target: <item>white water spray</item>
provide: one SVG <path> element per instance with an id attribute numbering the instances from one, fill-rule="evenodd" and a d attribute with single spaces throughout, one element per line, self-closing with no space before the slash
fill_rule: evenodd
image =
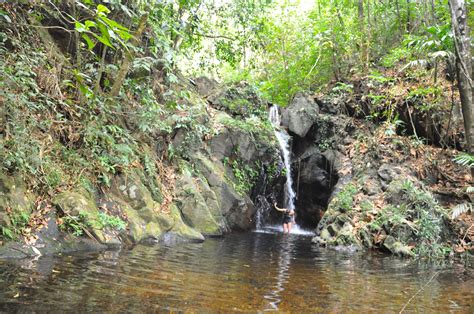
<path id="1" fill-rule="evenodd" d="M 293 184 L 291 172 L 290 156 L 289 143 L 290 137 L 286 131 L 279 129 L 281 121 L 280 120 L 280 116 L 278 112 L 278 107 L 274 105 L 270 108 L 269 115 L 269 119 L 274 127 L 274 133 L 278 140 L 281 151 L 286 172 L 285 197 L 286 204 L 285 208 L 292 210 L 296 209 L 295 208 L 294 201 L 295 197 L 295 193 L 292 186 Z"/>

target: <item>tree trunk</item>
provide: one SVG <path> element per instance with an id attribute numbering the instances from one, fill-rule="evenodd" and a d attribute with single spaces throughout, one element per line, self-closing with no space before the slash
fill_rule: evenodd
<path id="1" fill-rule="evenodd" d="M 358 3 L 358 9 L 359 27 L 361 42 L 360 61 L 362 66 L 363 74 L 366 75 L 367 73 L 367 64 L 366 60 L 367 54 L 367 37 L 365 24 L 364 9 L 364 5 L 363 0 L 359 0 Z"/>
<path id="2" fill-rule="evenodd" d="M 409 33 L 411 32 L 411 5 L 410 0 L 406 0 L 407 10 L 407 15 L 406 28 L 406 32 Z"/>
<path id="3" fill-rule="evenodd" d="M 397 16 L 398 26 L 399 24 L 400 37 L 402 37 L 404 32 L 403 33 L 402 21 L 400 11 L 399 1 L 397 0 L 395 2 L 396 6 Z"/>
<path id="4" fill-rule="evenodd" d="M 122 86 L 131 65 L 133 60 L 134 54 L 133 56 L 133 51 L 128 52 L 124 52 L 125 55 L 116 79 L 111 89 L 110 93 L 110 97 L 113 98 L 119 95 Z M 141 36 L 145 29 L 148 16 L 146 12 L 141 18 L 137 29 L 134 34 L 132 41 L 132 43 L 135 47 L 139 43 Z"/>
<path id="5" fill-rule="evenodd" d="M 464 0 L 449 0 L 449 4 L 451 12 L 451 17 L 453 32 L 455 37 L 456 59 L 456 69 L 458 80 L 458 86 L 460 94 L 464 124 L 466 141 L 466 150 L 470 155 L 474 154 L 474 124 L 474 111 L 472 107 L 473 94 L 472 77 L 472 63 L 470 45 L 470 31 L 467 22 L 467 12 L 465 2 Z M 474 178 L 474 168 L 471 168 L 471 177 Z"/>

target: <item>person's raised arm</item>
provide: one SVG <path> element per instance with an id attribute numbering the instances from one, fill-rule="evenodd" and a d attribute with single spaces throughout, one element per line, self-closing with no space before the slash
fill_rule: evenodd
<path id="1" fill-rule="evenodd" d="M 274 205 L 275 209 L 279 211 L 284 212 L 286 211 L 286 209 L 277 207 L 277 203 L 275 201 Z"/>

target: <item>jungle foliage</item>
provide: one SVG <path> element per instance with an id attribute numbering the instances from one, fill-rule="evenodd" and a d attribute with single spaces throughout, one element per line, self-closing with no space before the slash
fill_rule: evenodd
<path id="1" fill-rule="evenodd" d="M 189 81 L 183 76 L 213 75 L 229 82 L 246 81 L 270 102 L 285 106 L 298 91 L 324 92 L 336 97 L 351 96 L 362 89 L 353 80 L 363 81 L 369 90 L 356 103 L 369 103 L 371 108 L 354 107 L 351 115 L 387 124 L 387 135 L 408 132 L 419 144 L 423 141 L 413 120 L 423 119 L 437 126 L 439 113 L 452 112 L 458 95 L 454 93 L 456 44 L 448 0 L 423 0 L 419 1 L 327 0 L 308 1 L 278 0 L 168 0 L 164 1 L 126 0 L 67 0 L 27 1 L 1 1 L 0 8 L 0 171 L 28 178 L 30 187 L 47 195 L 78 185 L 90 191 L 102 186 L 107 187 L 114 176 L 140 166 L 151 179 L 161 170 L 156 160 L 172 161 L 175 155 L 187 158 L 187 152 L 173 147 L 171 138 L 175 129 L 186 129 L 186 144 L 203 140 L 216 131 L 200 120 L 202 107 L 188 105 L 197 102 L 189 92 Z M 249 190 L 257 175 L 234 160 L 231 167 L 239 181 L 238 191 L 243 193 Z M 260 125 L 253 123 L 254 116 L 265 114 L 258 108 L 249 108 L 251 115 L 246 121 L 229 120 L 222 123 L 258 134 Z M 447 131 L 438 140 L 441 146 L 461 147 L 457 141 L 447 142 L 452 117 L 448 114 Z M 474 26 L 473 1 L 466 1 L 469 27 Z M 353 192 L 348 190 L 341 206 L 350 210 Z M 463 155 L 457 161 L 472 169 L 472 155 Z M 396 105 L 406 106 L 409 117 L 403 122 Z M 247 103 L 235 103 L 231 109 L 247 108 Z M 78 218 L 69 224 L 72 229 L 77 225 Z M 381 93 L 371 90 L 375 85 Z M 421 114 L 412 118 L 415 111 Z M 108 222 L 119 226 L 120 222 Z"/>

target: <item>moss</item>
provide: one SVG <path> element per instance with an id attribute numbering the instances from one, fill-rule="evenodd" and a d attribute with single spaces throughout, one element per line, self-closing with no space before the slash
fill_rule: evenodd
<path id="1" fill-rule="evenodd" d="M 275 143 L 275 141 L 272 124 L 266 119 L 261 119 L 255 116 L 243 119 L 238 119 L 225 115 L 220 115 L 218 118 L 218 122 L 227 127 L 231 129 L 235 129 L 243 131 L 247 133 L 252 136 L 254 142 Z"/>
<path id="2" fill-rule="evenodd" d="M 178 182 L 179 189 L 176 194 L 178 200 L 177 204 L 185 221 L 192 227 L 203 234 L 208 235 L 222 235 L 224 218 L 222 216 L 217 198 L 215 194 L 208 185 L 207 182 L 200 178 L 194 179 L 187 172 L 181 176 Z"/>
<path id="3" fill-rule="evenodd" d="M 174 221 L 174 225 L 171 231 L 184 239 L 194 241 L 202 241 L 204 240 L 204 236 L 200 233 L 194 229 L 185 224 L 182 220 L 180 212 L 178 208 L 174 205 L 172 205 L 170 209 L 171 211 L 171 217 L 172 217 Z"/>
<path id="4" fill-rule="evenodd" d="M 26 226 L 29 220 L 31 212 L 32 212 L 34 203 L 34 195 L 33 195 L 27 191 L 25 185 L 21 179 L 0 174 L 0 238 L 10 239 L 14 239 L 18 237 Z"/>

